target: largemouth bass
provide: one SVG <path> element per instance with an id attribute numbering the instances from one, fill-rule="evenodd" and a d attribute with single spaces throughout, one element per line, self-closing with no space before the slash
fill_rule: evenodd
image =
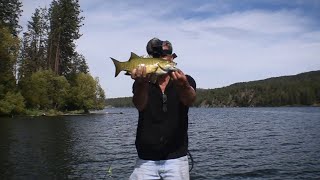
<path id="1" fill-rule="evenodd" d="M 133 69 L 137 68 L 140 64 L 140 66 L 145 66 L 146 68 L 146 73 L 149 74 L 159 75 L 169 73 L 167 72 L 179 70 L 175 67 L 177 63 L 159 58 L 146 58 L 140 57 L 134 53 L 132 52 L 129 60 L 125 62 L 121 62 L 111 57 L 110 57 L 112 60 L 115 66 L 116 71 L 115 72 L 115 78 L 122 71 L 126 71 L 125 75 L 130 75 Z"/>

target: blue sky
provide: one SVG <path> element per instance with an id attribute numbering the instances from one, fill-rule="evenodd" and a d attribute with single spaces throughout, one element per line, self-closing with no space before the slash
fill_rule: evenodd
<path id="1" fill-rule="evenodd" d="M 286 75 L 292 75 L 307 71 L 320 70 L 320 0 L 244 0 L 240 1 L 232 0 L 201 0 L 173 1 L 165 0 L 161 1 L 101 0 L 80 0 L 80 5 L 85 18 L 84 25 L 80 30 L 83 35 L 77 42 L 77 51 L 85 56 L 92 75 L 100 78 L 100 83 L 105 91 L 107 98 L 131 96 L 133 79 L 121 73 L 118 77 L 114 77 L 115 69 L 110 57 L 123 61 L 127 61 L 132 51 L 140 55 L 146 55 L 146 44 L 152 37 L 157 37 L 163 40 L 169 40 L 173 45 L 173 50 L 179 57 L 175 59 L 180 69 L 194 77 L 198 88 L 216 88 L 230 85 L 234 83 L 251 81 Z M 23 0 L 23 15 L 20 20 L 20 24 L 25 28 L 26 22 L 30 20 L 31 15 L 37 7 L 49 6 L 51 0 Z"/>

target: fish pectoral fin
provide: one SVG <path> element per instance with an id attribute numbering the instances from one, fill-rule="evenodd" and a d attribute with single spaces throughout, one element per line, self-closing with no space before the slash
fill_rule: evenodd
<path id="1" fill-rule="evenodd" d="M 131 51 L 131 55 L 129 61 L 132 59 L 140 58 L 138 55 L 132 52 Z"/>
<path id="2" fill-rule="evenodd" d="M 156 76 L 157 75 L 166 74 L 167 72 L 161 68 L 159 67 L 157 67 L 155 71 Z"/>
<path id="3" fill-rule="evenodd" d="M 166 69 L 159 64 L 157 64 L 160 69 L 164 71 L 166 71 Z"/>

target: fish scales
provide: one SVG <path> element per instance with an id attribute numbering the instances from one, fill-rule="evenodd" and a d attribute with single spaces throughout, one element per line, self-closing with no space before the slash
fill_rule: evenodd
<path id="1" fill-rule="evenodd" d="M 140 57 L 134 53 L 132 52 L 129 60 L 125 62 L 121 62 L 113 58 L 111 58 L 114 63 L 116 69 L 115 73 L 115 77 L 122 71 L 126 71 L 127 75 L 131 74 L 132 70 L 136 68 L 140 65 L 140 66 L 144 65 L 146 68 L 146 73 L 149 74 L 154 74 L 158 75 L 168 73 L 169 71 L 173 71 L 177 70 L 175 62 L 170 61 L 159 58 L 146 58 Z"/>

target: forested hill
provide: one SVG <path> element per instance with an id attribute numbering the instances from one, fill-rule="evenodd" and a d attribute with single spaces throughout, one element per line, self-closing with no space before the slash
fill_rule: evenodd
<path id="1" fill-rule="evenodd" d="M 289 106 L 312 105 L 319 105 L 320 101 L 320 71 L 314 71 L 310 72 L 304 73 L 292 76 L 288 76 L 276 77 L 263 80 L 239 83 L 236 83 L 226 87 L 221 88 L 204 90 L 200 88 L 197 92 L 197 100 L 194 106 L 218 107 L 222 107 L 226 106 L 231 107 L 249 107 L 272 106 Z"/>
<path id="2" fill-rule="evenodd" d="M 320 71 L 312 71 L 310 72 L 302 73 L 297 75 L 289 76 L 275 77 L 263 80 L 247 82 L 236 83 L 226 87 L 211 89 L 197 89 L 197 99 L 193 106 L 200 107 L 254 107 L 277 106 L 313 106 L 311 105 L 320 106 Z M 118 107 L 124 107 L 132 106 L 131 97 L 121 98 L 107 99 L 107 105 Z"/>

